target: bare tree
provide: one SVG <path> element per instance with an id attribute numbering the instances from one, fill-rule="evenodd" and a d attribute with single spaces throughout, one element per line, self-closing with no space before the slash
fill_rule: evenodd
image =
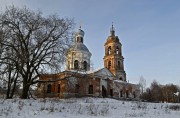
<path id="1" fill-rule="evenodd" d="M 153 101 L 158 101 L 156 102 L 163 101 L 164 97 L 163 96 L 162 89 L 162 85 L 160 85 L 155 79 L 151 84 L 151 88 L 150 86 L 153 97 L 152 95 L 153 98 Z"/>
<path id="2" fill-rule="evenodd" d="M 173 93 L 177 93 L 179 90 L 178 91 L 178 86 L 171 84 L 166 84 L 168 85 L 164 85 L 162 88 L 163 95 L 164 97 L 164 101 L 169 102 L 177 102 L 178 100 L 177 101 L 178 97 L 178 96 Z"/>
<path id="3" fill-rule="evenodd" d="M 140 76 L 139 84 L 140 88 L 141 92 L 140 90 L 141 94 L 143 94 L 144 91 L 145 93 L 146 87 L 146 81 L 143 76 Z"/>
<path id="4" fill-rule="evenodd" d="M 49 17 L 44 17 L 41 12 L 35 12 L 25 7 L 23 8 L 17 8 L 13 6 L 6 8 L 5 12 L 0 15 L 0 29 L 2 29 L 3 40 L 0 44 L 6 47 L 4 53 L 7 53 L 7 49 L 9 50 L 11 56 L 7 55 L 1 55 L 0 62 L 2 64 L 12 65 L 18 75 L 19 73 L 19 78 L 22 78 L 22 86 L 23 88 L 21 98 L 25 99 L 28 98 L 28 92 L 31 85 L 37 83 L 37 79 L 42 69 L 45 72 L 50 71 L 48 70 L 56 71 L 60 69 L 60 65 L 65 62 L 65 56 L 66 50 L 71 42 L 72 36 L 72 29 L 74 24 L 72 19 L 59 18 L 55 15 L 47 16 Z"/>
<path id="5" fill-rule="evenodd" d="M 19 74 L 14 65 L 15 63 L 11 60 L 3 57 L 8 57 L 14 59 L 17 57 L 14 54 L 14 50 L 10 47 L 3 45 L 3 42 L 5 42 L 4 34 L 1 34 L 0 39 L 1 37 L 1 41 L 0 43 L 1 47 L 0 48 L 1 52 L 0 59 L 4 59 L 2 60 L 0 60 L 0 70 L 1 80 L 6 87 L 5 86 L 6 90 L 6 97 L 7 99 L 12 98 L 14 94 L 17 87 L 17 85 L 16 87 L 17 83 L 19 75 Z"/>
<path id="6" fill-rule="evenodd" d="M 141 96 L 142 99 L 150 102 L 179 102 L 178 93 L 179 95 L 179 89 L 177 85 L 171 84 L 169 84 L 163 85 L 159 84 L 155 79 L 151 84 L 150 88 L 148 88 L 147 87 L 146 92 L 144 92 Z"/>
<path id="7" fill-rule="evenodd" d="M 19 74 L 18 76 L 17 70 L 14 69 L 13 66 L 9 65 L 4 65 L 4 68 L 0 71 L 1 77 L 1 79 L 6 89 L 6 99 L 14 98 L 13 97 L 15 92 L 18 88 L 17 83 L 18 85 L 18 80 Z"/>

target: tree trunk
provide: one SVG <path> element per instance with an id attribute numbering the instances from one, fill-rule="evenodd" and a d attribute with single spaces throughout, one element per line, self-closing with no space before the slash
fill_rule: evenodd
<path id="1" fill-rule="evenodd" d="M 23 80 L 23 88 L 21 98 L 23 99 L 27 99 L 28 97 L 28 93 L 30 85 L 29 86 L 27 80 Z"/>
<path id="2" fill-rule="evenodd" d="M 28 97 L 29 85 L 25 87 L 24 87 L 22 91 L 22 95 L 21 98 L 23 99 L 27 99 Z"/>
<path id="3" fill-rule="evenodd" d="M 8 84 L 7 88 L 8 86 L 6 93 L 6 99 L 10 99 L 9 94 L 10 96 L 11 86 L 11 70 L 9 70 L 8 77 Z"/>
<path id="4" fill-rule="evenodd" d="M 8 83 L 8 87 L 6 93 L 6 99 L 9 99 L 10 90 L 9 81 Z"/>
<path id="5" fill-rule="evenodd" d="M 17 77 L 14 81 L 14 83 L 10 96 L 11 100 L 13 98 L 16 86 L 17 81 Z"/>

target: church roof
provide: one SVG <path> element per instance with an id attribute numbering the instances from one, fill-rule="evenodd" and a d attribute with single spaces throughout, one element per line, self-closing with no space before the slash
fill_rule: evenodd
<path id="1" fill-rule="evenodd" d="M 78 51 L 85 51 L 89 52 L 88 48 L 82 43 L 76 43 L 73 48 L 73 50 Z"/>
<path id="2" fill-rule="evenodd" d="M 110 69 L 104 68 L 102 68 L 94 72 L 95 77 L 96 76 L 99 76 L 103 79 L 108 79 L 113 80 L 114 76 L 109 70 Z"/>

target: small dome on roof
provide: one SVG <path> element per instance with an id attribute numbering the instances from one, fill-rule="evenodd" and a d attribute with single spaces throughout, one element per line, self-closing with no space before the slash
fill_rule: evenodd
<path id="1" fill-rule="evenodd" d="M 77 33 L 76 31 L 76 36 L 80 36 L 79 35 L 83 37 L 85 33 L 84 32 L 82 29 L 78 29 Z"/>

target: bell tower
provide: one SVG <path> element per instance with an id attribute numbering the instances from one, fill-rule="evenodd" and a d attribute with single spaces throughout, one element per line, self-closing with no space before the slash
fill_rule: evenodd
<path id="1" fill-rule="evenodd" d="M 127 81 L 126 80 L 126 74 L 124 68 L 124 59 L 122 55 L 122 51 L 121 49 L 122 45 L 119 40 L 118 36 L 115 36 L 115 29 L 112 23 L 112 26 L 110 30 L 110 36 L 108 36 L 107 40 L 104 46 L 105 46 L 105 55 L 103 59 L 104 59 L 104 67 L 108 68 L 114 75 L 117 80 Z"/>

